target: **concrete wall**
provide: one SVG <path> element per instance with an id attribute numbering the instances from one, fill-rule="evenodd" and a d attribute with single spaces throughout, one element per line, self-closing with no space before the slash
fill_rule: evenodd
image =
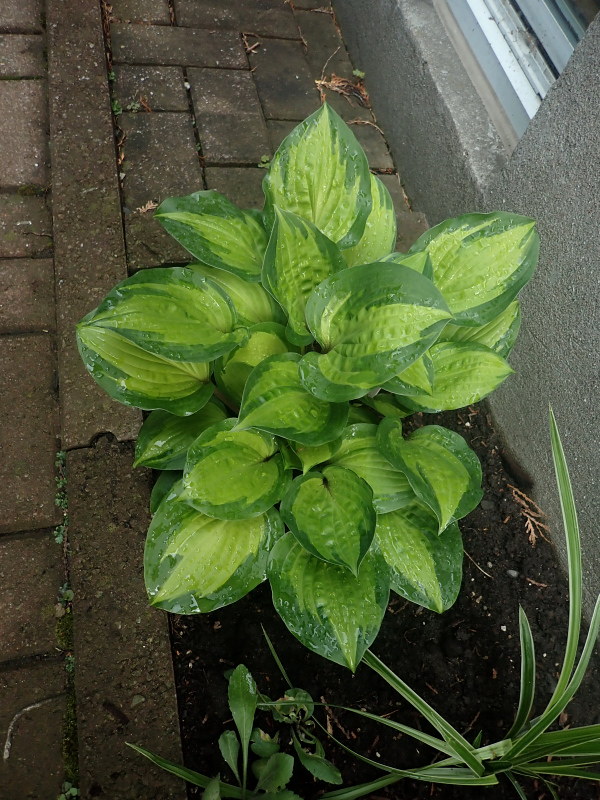
<path id="1" fill-rule="evenodd" d="M 557 548 L 564 558 L 563 538 L 548 435 L 548 403 L 554 407 L 572 474 L 582 533 L 587 611 L 600 591 L 600 411 L 598 402 L 600 381 L 600 18 L 593 23 L 565 70 L 548 95 L 514 153 L 508 157 L 437 16 L 432 2 L 417 0 L 335 0 L 336 13 L 354 62 L 364 70 L 374 109 L 385 131 L 407 192 L 417 208 L 427 214 L 430 223 L 469 210 L 507 209 L 537 218 L 543 247 L 537 274 L 522 295 L 524 320 L 520 339 L 510 360 L 517 373 L 489 398 L 495 418 L 511 450 L 535 482 L 534 495 L 551 517 Z"/>

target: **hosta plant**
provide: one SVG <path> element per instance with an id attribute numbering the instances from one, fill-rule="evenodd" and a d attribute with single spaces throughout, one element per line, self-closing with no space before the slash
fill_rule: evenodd
<path id="1" fill-rule="evenodd" d="M 369 172 L 366 157 L 347 125 L 325 104 L 283 140 L 264 179 L 264 209 L 243 211 L 214 190 L 165 200 L 156 211 L 158 221 L 195 259 L 188 266 L 142 270 L 118 285 L 78 326 L 79 349 L 88 371 L 114 399 L 149 411 L 136 445 L 136 464 L 163 471 L 152 496 L 153 517 L 145 552 L 145 582 L 153 605 L 177 613 L 206 613 L 239 599 L 268 578 L 275 606 L 288 628 L 309 648 L 354 670 L 379 629 L 391 591 L 439 613 L 453 604 L 460 586 L 463 551 L 457 522 L 475 507 L 481 498 L 481 465 L 460 435 L 433 424 L 404 435 L 401 419 L 414 411 L 454 409 L 476 402 L 496 388 L 512 371 L 506 360 L 521 324 L 517 295 L 535 268 L 539 244 L 533 220 L 509 213 L 469 214 L 443 222 L 425 233 L 406 254 L 395 252 L 396 219 L 389 193 L 379 178 Z"/>

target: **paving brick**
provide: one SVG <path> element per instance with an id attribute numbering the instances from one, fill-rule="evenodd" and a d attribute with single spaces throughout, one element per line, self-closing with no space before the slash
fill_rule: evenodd
<path id="1" fill-rule="evenodd" d="M 19 1 L 3 3 L 0 19 L 0 32 L 29 33 L 37 33 L 42 31 L 43 27 L 43 12 L 44 0 L 17 0 Z"/>
<path id="2" fill-rule="evenodd" d="M 124 173 L 123 191 L 125 203 L 125 224 L 129 270 L 172 262 L 185 262 L 190 260 L 189 254 L 168 235 L 152 214 L 139 211 L 148 201 L 160 202 L 167 197 L 188 194 L 203 188 L 202 174 L 190 115 L 181 113 L 141 114 L 123 113 L 119 123 L 127 137 L 125 144 L 125 160 L 121 166 Z"/>
<path id="3" fill-rule="evenodd" d="M 351 129 L 366 153 L 369 164 L 372 169 L 380 170 L 393 169 L 394 165 L 385 140 L 381 133 L 373 125 L 367 124 L 351 124 Z"/>
<path id="4" fill-rule="evenodd" d="M 114 67 L 115 78 L 113 89 L 114 94 L 124 109 L 132 103 L 139 103 L 141 97 L 153 111 L 178 111 L 187 112 L 189 108 L 189 100 L 184 84 L 183 70 L 179 67 L 128 66 L 123 65 Z"/>
<path id="5" fill-rule="evenodd" d="M 111 28 L 112 50 L 115 63 L 212 67 L 247 69 L 247 60 L 239 35 L 233 31 L 212 31 L 190 28 L 181 28 L 161 26 L 142 26 L 122 24 L 113 24 Z"/>
<path id="6" fill-rule="evenodd" d="M 398 230 L 396 249 L 401 252 L 406 252 L 416 240 L 428 227 L 427 221 L 424 214 L 411 210 L 397 175 L 383 175 L 379 176 L 390 192 L 396 211 Z"/>
<path id="7" fill-rule="evenodd" d="M 257 52 L 250 56 L 259 96 L 267 119 L 281 119 L 302 120 L 318 108 L 320 103 L 312 75 L 306 61 L 301 43 L 287 40 L 269 40 L 263 39 Z"/>
<path id="8" fill-rule="evenodd" d="M 14 260 L 2 259 L 0 263 L 0 333 L 45 332 L 53 331 L 55 327 L 54 294 L 54 279 L 53 262 L 49 259 L 18 259 Z"/>
<path id="9" fill-rule="evenodd" d="M 264 195 L 262 191 L 262 183 L 265 173 L 264 169 L 248 167 L 215 167 L 205 169 L 207 188 L 219 191 L 241 208 L 262 208 L 264 204 Z"/>
<path id="10" fill-rule="evenodd" d="M 0 36 L 0 78 L 25 78 L 44 77 L 46 68 L 43 55 L 44 43 L 44 37 L 40 35 L 27 35 L 5 34 Z"/>
<path id="11" fill-rule="evenodd" d="M 333 73 L 348 79 L 352 78 L 353 67 L 338 29 L 335 24 L 332 16 L 328 14 L 315 13 L 310 11 L 296 11 L 296 18 L 304 40 L 306 44 L 306 58 L 314 78 L 319 78 L 325 69 L 326 76 Z"/>
<path id="12" fill-rule="evenodd" d="M 51 252 L 52 242 L 52 225 L 48 208 L 44 196 L 26 196 L 18 194 L 0 193 L 0 258 L 18 258 L 26 256 L 30 257 L 47 255 Z"/>
<path id="13" fill-rule="evenodd" d="M 167 615 L 149 607 L 143 580 L 143 552 L 146 529 L 148 525 L 149 470 L 132 470 L 133 445 L 116 443 L 109 437 L 101 437 L 95 446 L 70 452 L 67 457 L 71 558 L 71 579 L 76 601 L 74 621 L 75 686 L 77 699 L 80 785 L 81 796 L 146 800 L 181 800 L 187 795 L 183 783 L 160 770 L 149 769 L 145 761 L 124 745 L 126 741 L 139 743 L 179 763 L 181 759 Z"/>
<path id="14" fill-rule="evenodd" d="M 48 334 L 27 336 L 5 336 L 0 339 L 0 373 L 2 377 L 2 391 L 0 395 L 0 450 L 2 457 L 0 464 L 0 533 L 41 528 L 58 524 L 60 517 L 54 504 L 55 491 L 54 462 L 57 445 L 57 411 L 55 393 L 55 356 L 51 338 Z"/>
<path id="15" fill-rule="evenodd" d="M 46 532 L 41 535 L 15 534 L 0 537 L 0 607 L 2 611 L 2 635 L 0 639 L 0 662 L 38 654 L 54 652 L 56 645 L 55 631 L 57 594 L 59 588 L 65 581 L 61 550 Z"/>
<path id="16" fill-rule="evenodd" d="M 5 80 L 0 82 L 0 139 L 2 146 L 0 153 L 0 182 L 3 187 L 16 187 L 26 185 L 44 186 L 48 183 L 46 134 L 47 120 L 46 93 L 44 80 L 27 80 L 17 81 Z"/>
<path id="17" fill-rule="evenodd" d="M 170 14 L 168 0 L 111 0 L 112 14 L 112 18 L 121 22 L 125 22 L 170 25 Z"/>
<path id="18" fill-rule="evenodd" d="M 189 69 L 188 74 L 203 155 L 206 164 L 223 163 L 242 163 L 255 164 L 260 161 L 261 156 L 269 152 L 268 135 L 260 104 L 252 76 L 249 72 L 207 69 Z"/>
<path id="19" fill-rule="evenodd" d="M 283 38 L 300 39 L 300 34 L 290 5 L 280 0 L 199 0 L 175 0 L 176 17 L 178 25 L 192 27 L 216 29 L 228 29 L 250 33 L 260 36 L 268 36 Z"/>
<path id="20" fill-rule="evenodd" d="M 64 686 L 64 669 L 62 661 L 52 660 L 0 671 L 0 729 L 2 733 L 3 747 L 8 748 L 8 755 L 0 764 L 0 800 L 49 800 L 57 797 L 60 792 L 64 775 L 62 762 L 63 718 L 65 709 Z"/>

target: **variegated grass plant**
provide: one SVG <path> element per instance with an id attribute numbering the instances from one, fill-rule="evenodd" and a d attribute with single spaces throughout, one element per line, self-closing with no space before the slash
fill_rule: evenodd
<path id="1" fill-rule="evenodd" d="M 268 578 L 275 606 L 290 631 L 312 650 L 354 670 L 379 630 L 391 590 L 438 613 L 452 605 L 460 588 L 463 549 L 457 521 L 476 507 L 482 495 L 480 462 L 460 435 L 433 424 L 404 437 L 401 419 L 412 412 L 456 409 L 484 398 L 512 372 L 506 360 L 519 330 L 520 314 L 517 295 L 534 271 L 540 245 L 533 220 L 509 213 L 470 214 L 443 222 L 426 232 L 406 254 L 395 252 L 396 217 L 389 193 L 380 179 L 369 172 L 367 160 L 351 131 L 329 106 L 324 105 L 283 140 L 264 179 L 265 204 L 262 211 L 240 209 L 214 190 L 165 200 L 155 214 L 165 228 L 195 259 L 188 266 L 142 270 L 118 285 L 77 327 L 79 349 L 88 371 L 113 399 L 150 411 L 136 445 L 136 464 L 163 470 L 152 497 L 153 518 L 145 550 L 145 580 L 152 605 L 177 613 L 205 613 L 234 602 Z"/>
<path id="2" fill-rule="evenodd" d="M 519 798 L 527 800 L 521 782 L 523 778 L 537 778 L 545 784 L 551 796 L 559 800 L 550 778 L 563 776 L 600 782 L 600 724 L 550 731 L 580 687 L 592 656 L 600 628 L 600 595 L 597 600 L 581 654 L 577 657 L 582 618 L 582 566 L 579 528 L 571 483 L 562 445 L 552 410 L 550 416 L 551 445 L 562 511 L 568 558 L 569 588 L 569 621 L 566 646 L 561 671 L 553 694 L 542 712 L 533 718 L 536 670 L 534 642 L 529 622 L 523 608 L 519 614 L 520 638 L 522 652 L 520 698 L 514 722 L 503 741 L 480 747 L 481 733 L 472 744 L 369 650 L 364 654 L 363 661 L 390 684 L 403 698 L 419 711 L 436 732 L 436 736 L 400 724 L 386 718 L 352 709 L 347 709 L 411 737 L 437 751 L 438 760 L 429 766 L 412 769 L 398 769 L 367 758 L 351 750 L 342 741 L 337 743 L 361 760 L 387 773 L 384 777 L 366 784 L 341 789 L 322 795 L 329 800 L 349 800 L 370 795 L 383 787 L 406 778 L 432 783 L 477 786 L 496 785 L 503 777 L 513 786 Z"/>

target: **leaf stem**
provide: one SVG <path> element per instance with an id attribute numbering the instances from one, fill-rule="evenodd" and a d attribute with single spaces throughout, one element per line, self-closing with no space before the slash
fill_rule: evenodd
<path id="1" fill-rule="evenodd" d="M 215 387 L 213 395 L 218 399 L 234 413 L 236 417 L 239 415 L 239 408 L 223 393 L 219 389 Z"/>

